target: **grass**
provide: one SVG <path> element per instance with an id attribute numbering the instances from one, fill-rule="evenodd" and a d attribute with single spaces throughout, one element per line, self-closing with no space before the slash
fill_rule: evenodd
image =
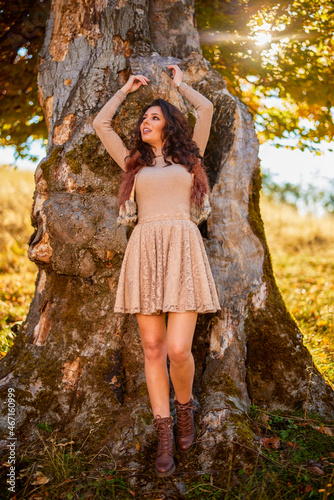
<path id="1" fill-rule="evenodd" d="M 328 422 L 311 415 L 271 412 L 253 405 L 249 416 L 257 427 L 261 446 L 260 453 L 254 453 L 254 469 L 252 473 L 242 470 L 237 471 L 238 482 L 234 480 L 233 455 L 226 469 L 230 483 L 220 473 L 201 475 L 190 465 L 182 470 L 183 464 L 179 462 L 176 477 L 157 480 L 151 466 L 141 480 L 155 483 L 154 497 L 141 494 L 140 498 L 163 498 L 164 488 L 169 484 L 181 481 L 184 485 L 183 498 L 235 500 L 240 499 L 334 499 L 334 458 L 333 421 Z M 264 197 L 261 201 L 261 208 L 277 281 L 288 308 L 295 317 L 304 335 L 304 342 L 310 350 L 319 369 L 330 381 L 334 383 L 334 336 L 333 332 L 334 298 L 333 270 L 334 266 L 334 218 L 301 217 L 294 208 L 287 205 L 277 206 Z M 26 445 L 20 455 L 17 478 L 18 490 L 17 499 L 97 499 L 104 498 L 127 499 L 138 498 L 130 479 L 137 475 L 134 471 L 117 467 L 110 450 L 105 446 L 96 457 L 81 453 L 83 445 L 73 442 L 72 437 L 60 440 L 48 425 L 41 423 L 37 430 L 39 444 Z M 13 170 L 0 166 L 0 202 L 1 206 L 0 229 L 0 355 L 4 356 L 11 346 L 17 330 L 26 316 L 34 292 L 37 268 L 27 257 L 28 241 L 33 229 L 30 224 L 30 213 L 34 188 L 33 173 Z M 0 479 L 5 477 L 7 470 L 5 465 L 0 470 Z"/>
<path id="2" fill-rule="evenodd" d="M 265 500 L 328 499 L 334 497 L 334 421 L 326 421 L 314 415 L 304 416 L 301 412 L 288 414 L 277 411 L 272 412 L 254 405 L 250 409 L 249 416 L 257 430 L 259 441 L 259 449 L 254 452 L 254 461 L 252 470 L 235 469 L 233 452 L 225 471 L 214 471 L 210 474 L 199 474 L 196 468 L 197 462 L 193 451 L 186 457 L 176 454 L 177 468 L 173 476 L 162 479 L 156 477 L 153 470 L 154 464 L 154 452 L 151 460 L 139 471 L 117 465 L 108 446 L 103 446 L 98 454 L 92 455 L 83 452 L 84 442 L 80 445 L 74 441 L 71 434 L 66 438 L 59 439 L 56 433 L 47 425 L 42 423 L 32 430 L 37 436 L 38 440 L 21 446 L 17 453 L 16 500 L 30 499 L 41 500 L 46 498 L 51 500 L 68 499 L 125 499 L 142 498 L 153 499 L 172 498 L 163 495 L 169 490 L 177 491 L 182 485 L 182 499 L 206 499 L 237 500 L 242 499 Z M 6 465 L 0 469 L 0 482 L 6 478 Z M 145 493 L 142 488 L 150 484 L 149 492 Z M 134 477 L 138 484 L 132 486 Z"/>
<path id="3" fill-rule="evenodd" d="M 33 200 L 34 184 L 34 172 L 14 170 L 10 167 L 0 166 L 0 271 L 1 275 L 0 290 L 0 357 L 5 355 L 11 347 L 17 330 L 26 317 L 35 289 L 35 281 L 37 274 L 37 266 L 27 258 L 28 241 L 33 231 L 30 221 L 30 214 Z"/>
<path id="4" fill-rule="evenodd" d="M 24 451 L 19 458 L 19 470 L 16 476 L 16 499 L 32 498 L 36 500 L 48 498 L 57 500 L 61 498 L 70 500 L 75 499 L 98 499 L 102 498 L 121 499 L 133 498 L 131 491 L 123 479 L 116 475 L 115 464 L 111 454 L 107 448 L 100 455 L 90 457 L 82 453 L 82 445 L 78 447 L 72 438 L 58 440 L 57 435 L 49 426 L 41 423 L 34 431 L 39 439 L 39 444 L 25 445 Z M 4 469 L 2 469 L 2 477 L 5 477 Z"/>
<path id="5" fill-rule="evenodd" d="M 295 208 L 287 205 L 275 205 L 264 197 L 261 201 L 261 210 L 265 225 L 268 243 L 271 253 L 276 279 L 281 292 L 289 310 L 294 316 L 303 334 L 305 344 L 311 352 L 314 360 L 319 369 L 328 380 L 334 383 L 334 265 L 334 216 L 330 216 L 319 219 L 311 216 L 303 217 L 299 215 Z"/>

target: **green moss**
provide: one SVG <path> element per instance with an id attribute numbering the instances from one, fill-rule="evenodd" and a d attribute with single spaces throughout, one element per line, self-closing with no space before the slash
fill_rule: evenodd
<path id="1" fill-rule="evenodd" d="M 251 426 L 250 421 L 246 419 L 244 414 L 235 413 L 231 413 L 229 419 L 229 420 L 233 425 L 237 440 L 242 444 L 254 449 L 254 444 L 255 440 L 254 436 L 257 434 L 257 429 L 254 425 L 252 430 Z"/>
<path id="2" fill-rule="evenodd" d="M 209 391 L 214 390 L 219 392 L 220 391 L 227 396 L 241 398 L 241 391 L 237 386 L 234 380 L 224 371 L 220 360 L 216 359 L 217 360 L 210 360 L 210 364 L 207 366 L 204 377 L 204 386 L 209 388 Z"/>
<path id="3" fill-rule="evenodd" d="M 34 409 L 38 411 L 43 415 L 47 414 L 47 410 L 52 407 L 54 408 L 54 404 L 55 398 L 53 391 L 43 390 L 42 390 L 34 397 L 34 401 L 33 403 Z"/>
<path id="4" fill-rule="evenodd" d="M 118 189 L 119 172 L 119 168 L 106 151 L 102 153 L 98 153 L 101 143 L 100 139 L 94 134 L 88 134 L 83 138 L 82 142 L 73 149 L 65 153 L 66 160 L 71 169 L 74 174 L 79 175 L 82 173 L 82 165 L 85 164 L 91 172 L 100 177 L 104 177 L 114 182 L 114 188 L 111 193 L 109 189 L 108 193 L 112 194 L 116 194 Z"/>
<path id="5" fill-rule="evenodd" d="M 137 414 L 137 419 L 140 420 L 144 421 L 144 423 L 148 426 L 152 424 L 153 420 L 153 416 L 152 412 L 145 412 Z"/>
<path id="6" fill-rule="evenodd" d="M 228 464 L 230 461 L 230 457 L 231 449 L 230 444 L 223 440 L 215 445 L 214 454 L 214 463 L 216 464 L 217 462 L 220 463 L 222 462 Z"/>
<path id="7" fill-rule="evenodd" d="M 222 383 L 223 389 L 225 394 L 229 396 L 235 396 L 239 397 L 241 396 L 241 392 L 239 388 L 237 386 L 234 380 L 225 372 L 223 373 L 222 374 Z"/>
<path id="8" fill-rule="evenodd" d="M 52 172 L 54 168 L 57 164 L 60 159 L 62 151 L 63 151 L 63 146 L 57 146 L 52 152 L 48 158 L 40 165 L 43 173 L 43 176 L 46 182 L 49 189 L 51 190 L 53 183 Z"/>
<path id="9" fill-rule="evenodd" d="M 40 356 L 38 365 L 37 369 L 37 373 L 40 378 L 42 382 L 44 387 L 48 387 L 52 391 L 57 391 L 61 376 L 61 369 L 63 363 L 61 358 L 53 359 L 51 360 L 46 354 L 47 349 L 45 349 L 45 356 Z"/>
<path id="10" fill-rule="evenodd" d="M 142 397 L 147 395 L 148 393 L 147 386 L 145 382 L 144 382 L 140 384 L 137 390 L 137 393 L 138 397 Z"/>
<path id="11" fill-rule="evenodd" d="M 65 157 L 68 164 L 71 168 L 72 172 L 78 175 L 81 174 L 82 170 L 82 164 L 80 161 L 80 154 L 79 156 L 77 149 L 73 149 L 65 153 Z"/>

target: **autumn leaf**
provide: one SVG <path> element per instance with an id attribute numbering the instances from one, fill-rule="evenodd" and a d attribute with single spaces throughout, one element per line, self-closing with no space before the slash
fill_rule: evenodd
<path id="1" fill-rule="evenodd" d="M 42 485 L 47 483 L 51 480 L 49 478 L 42 474 L 42 472 L 38 471 L 37 471 L 35 475 L 34 474 L 35 479 L 32 483 L 31 481 L 31 485 Z"/>
<path id="2" fill-rule="evenodd" d="M 323 475 L 325 474 L 323 470 L 316 466 L 313 466 L 309 467 L 309 469 L 310 470 L 315 473 L 319 475 Z"/>
<path id="3" fill-rule="evenodd" d="M 333 436 L 333 432 L 331 428 L 327 427 L 324 426 L 324 423 L 321 427 L 317 426 L 312 426 L 314 429 L 321 433 L 329 436 Z"/>
<path id="4" fill-rule="evenodd" d="M 271 438 L 260 438 L 260 444 L 266 447 L 267 448 L 278 449 L 280 446 L 280 438 L 276 436 L 272 436 Z"/>

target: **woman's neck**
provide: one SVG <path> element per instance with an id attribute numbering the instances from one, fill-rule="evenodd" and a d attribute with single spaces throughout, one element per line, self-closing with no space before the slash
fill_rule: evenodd
<path id="1" fill-rule="evenodd" d="M 153 147 L 153 153 L 155 157 L 161 156 L 163 155 L 162 150 L 162 145 L 158 147 L 154 146 Z"/>

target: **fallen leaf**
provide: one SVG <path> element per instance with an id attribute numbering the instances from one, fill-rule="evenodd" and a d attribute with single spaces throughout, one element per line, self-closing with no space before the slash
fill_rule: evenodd
<path id="1" fill-rule="evenodd" d="M 295 449 L 299 448 L 298 447 L 298 446 L 295 442 L 295 444 L 289 441 L 288 444 L 290 446 Z"/>
<path id="2" fill-rule="evenodd" d="M 333 459 L 334 457 L 334 452 L 329 452 L 330 455 Z"/>
<path id="3" fill-rule="evenodd" d="M 138 441 L 136 444 L 136 450 L 139 451 L 141 447 L 140 443 Z"/>
<path id="4" fill-rule="evenodd" d="M 315 473 L 319 475 L 323 475 L 325 474 L 323 470 L 316 466 L 313 466 L 309 467 L 309 469 L 310 470 Z"/>
<path id="5" fill-rule="evenodd" d="M 314 429 L 323 434 L 330 435 L 328 436 L 333 436 L 333 430 L 331 428 L 323 426 L 325 425 L 323 423 L 321 427 L 317 426 L 312 426 Z"/>
<path id="6" fill-rule="evenodd" d="M 271 438 L 260 438 L 260 444 L 268 448 L 277 449 L 280 447 L 280 438 L 276 436 L 272 436 Z"/>
<path id="7" fill-rule="evenodd" d="M 32 483 L 31 481 L 31 485 L 40 485 L 48 483 L 50 480 L 49 478 L 44 475 L 39 471 L 37 471 L 35 475 L 34 474 L 35 479 Z"/>
<path id="8" fill-rule="evenodd" d="M 304 490 L 305 493 L 307 493 L 311 491 L 312 489 L 313 491 L 313 486 L 311 485 L 307 485 Z"/>

